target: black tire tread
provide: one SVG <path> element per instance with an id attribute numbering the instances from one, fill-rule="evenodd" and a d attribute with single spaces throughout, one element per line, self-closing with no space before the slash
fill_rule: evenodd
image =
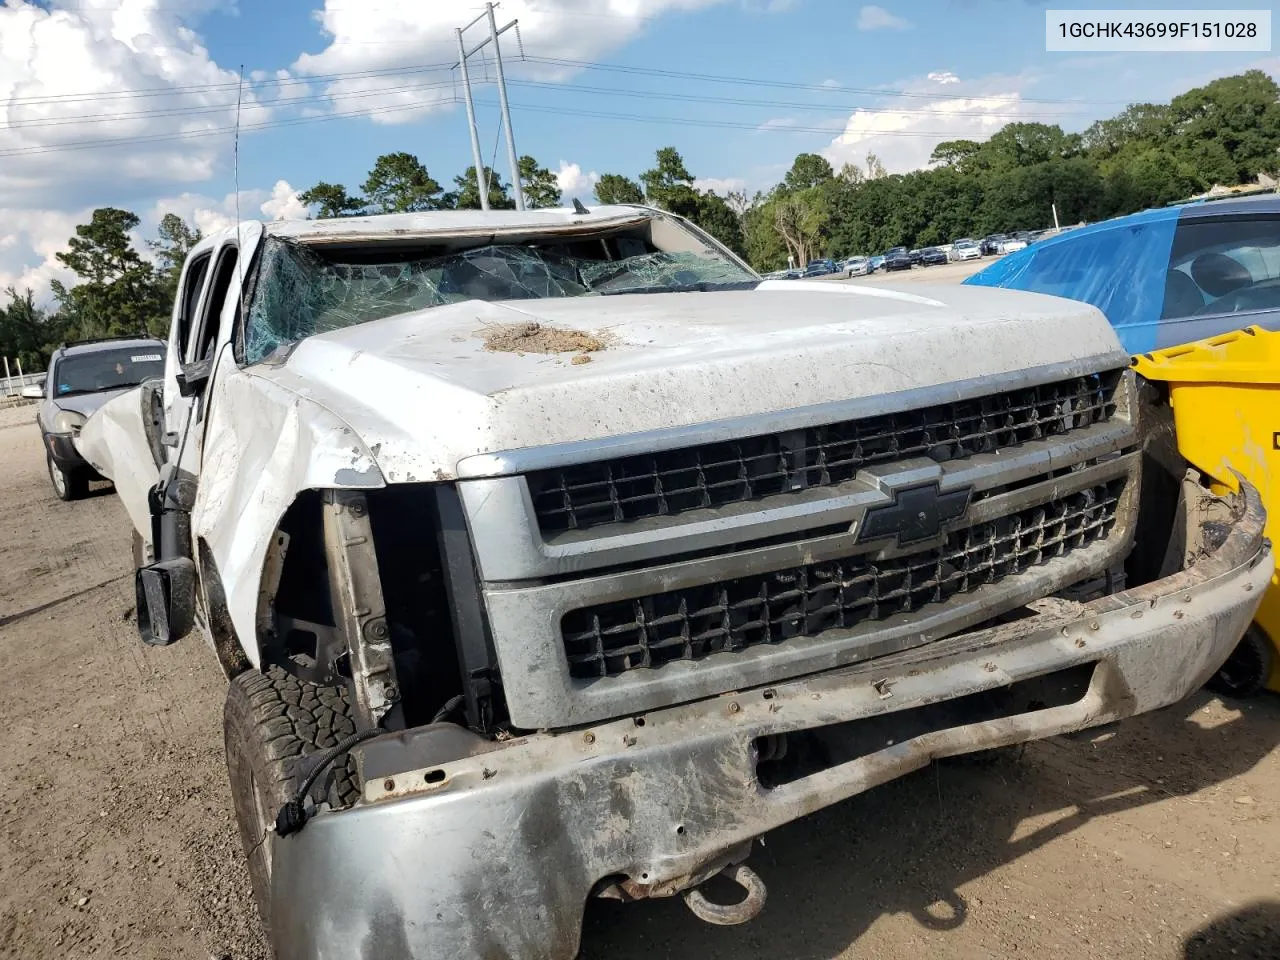
<path id="1" fill-rule="evenodd" d="M 265 757 L 273 764 L 273 782 L 281 787 L 286 798 L 306 775 L 311 766 L 302 759 L 333 746 L 356 730 L 344 688 L 322 687 L 302 681 L 278 667 L 272 666 L 264 672 L 248 670 L 231 680 L 225 712 L 226 728 L 230 733 L 232 712 L 244 710 L 248 724 L 238 724 L 239 729 L 255 729 Z M 322 776 L 310 794 L 318 802 L 327 801 L 335 807 L 345 807 L 354 802 L 358 795 L 352 763 L 335 762 L 328 777 Z"/>
<path id="2" fill-rule="evenodd" d="M 257 904 L 265 926 L 270 929 L 270 871 L 266 845 L 279 808 L 291 798 L 311 769 L 311 755 L 329 748 L 356 730 L 345 689 L 308 684 L 274 665 L 262 671 L 248 669 L 231 679 L 224 709 L 224 735 L 228 769 L 237 821 Z M 353 760 L 349 756 L 337 760 L 317 780 L 310 792 L 312 799 L 338 809 L 352 805 L 359 796 Z M 254 787 L 260 802 L 254 805 Z"/>

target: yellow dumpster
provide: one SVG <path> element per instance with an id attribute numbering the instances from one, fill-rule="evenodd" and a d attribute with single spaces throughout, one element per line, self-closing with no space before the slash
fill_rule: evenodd
<path id="1" fill-rule="evenodd" d="M 1220 489 L 1237 489 L 1236 470 L 1258 489 L 1267 510 L 1266 535 L 1276 542 L 1280 533 L 1280 334 L 1254 327 L 1136 357 L 1132 365 L 1147 381 L 1167 381 L 1180 454 Z M 1261 689 L 1280 690 L 1280 572 L 1274 576 L 1248 633 L 1212 685 L 1223 692 L 1246 694 Z"/>

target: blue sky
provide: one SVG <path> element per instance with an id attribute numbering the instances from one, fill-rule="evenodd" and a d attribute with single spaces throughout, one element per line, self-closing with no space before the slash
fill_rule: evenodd
<path id="1" fill-rule="evenodd" d="M 1272 54 L 1063 54 L 1044 51 L 1045 4 L 1012 0 L 930 0 L 872 5 L 836 0 L 503 0 L 499 24 L 518 16 L 526 59 L 521 61 L 514 31 L 503 36 L 518 149 L 559 173 L 568 191 L 589 198 L 593 173 L 618 172 L 636 177 L 661 145 L 677 145 L 694 174 L 715 188 L 768 188 L 801 150 L 824 153 L 837 165 L 876 153 L 893 172 L 920 167 L 940 139 L 982 138 L 1014 119 L 1051 122 L 1076 131 L 1136 100 L 1164 100 L 1197 83 L 1255 66 L 1277 72 Z M 240 149 L 239 206 L 243 216 L 299 215 L 294 193 L 322 179 L 357 188 L 376 155 L 397 149 L 413 152 L 444 185 L 472 161 L 454 73 L 422 67 L 453 60 L 452 29 L 484 10 L 473 0 L 44 0 L 0 0 L 0 160 L 0 283 L 45 284 L 58 270 L 52 253 L 92 207 L 111 203 L 138 211 L 147 230 L 169 209 L 212 229 L 236 213 L 231 143 L 224 131 L 234 123 L 235 75 L 242 64 L 247 74 Z M 507 177 L 494 85 L 476 87 L 481 149 Z M 472 72 L 492 79 L 493 69 L 476 58 Z M 1055 1 L 1057 9 L 1103 6 Z"/>

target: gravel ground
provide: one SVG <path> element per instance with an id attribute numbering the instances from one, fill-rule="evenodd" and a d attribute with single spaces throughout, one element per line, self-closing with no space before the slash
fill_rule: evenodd
<path id="1" fill-rule="evenodd" d="M 1051 957 L 1144 960 L 1280 957 L 1280 699 L 1227 703 L 1201 694 L 1174 708 L 1136 720 L 1096 740 L 1056 740 L 1031 745 L 988 770 L 938 765 L 771 834 L 752 862 L 769 887 L 769 903 L 758 920 L 737 929 L 703 926 L 676 901 L 588 907 L 583 960 L 745 960 L 756 957 L 786 960 Z M 235 833 L 223 765 L 220 727 L 224 682 L 212 656 L 194 636 L 168 649 L 144 648 L 134 634 L 128 520 L 108 485 L 84 501 L 64 505 L 52 496 L 36 431 L 26 413 L 11 423 L 6 413 L 0 428 L 0 656 L 7 667 L 0 677 L 0 957 L 18 960 L 266 958 Z"/>

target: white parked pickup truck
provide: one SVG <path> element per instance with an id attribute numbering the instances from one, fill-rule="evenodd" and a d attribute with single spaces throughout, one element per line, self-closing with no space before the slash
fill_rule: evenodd
<path id="1" fill-rule="evenodd" d="M 447 212 L 306 222 L 245 223 L 202 241 L 184 267 L 163 374 L 91 415 L 77 441 L 81 454 L 115 483 L 136 526 L 138 621 L 143 641 L 165 645 L 199 627 L 230 678 L 225 717 L 228 770 L 257 900 L 281 960 L 339 957 L 566 960 L 576 955 L 585 900 L 682 896 L 697 915 L 718 925 L 750 920 L 765 904 L 765 881 L 745 861 L 765 832 L 946 756 L 976 752 L 1116 721 L 1184 698 L 1217 669 L 1248 625 L 1274 565 L 1256 491 L 1217 497 L 1177 460 L 1159 393 L 1138 383 L 1105 317 L 1087 304 L 970 286 L 874 287 L 764 280 L 695 226 L 653 208 L 608 206 L 527 212 Z M 743 891 L 718 903 L 703 885 L 723 872 Z"/>

